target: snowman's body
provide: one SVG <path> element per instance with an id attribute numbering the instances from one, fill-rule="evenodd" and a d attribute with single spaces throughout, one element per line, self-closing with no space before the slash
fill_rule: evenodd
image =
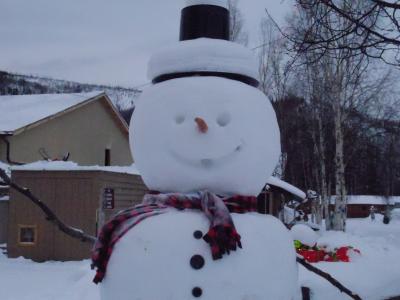
<path id="1" fill-rule="evenodd" d="M 271 175 L 280 155 L 280 137 L 276 116 L 270 102 L 257 88 L 257 63 L 249 50 L 239 45 L 223 40 L 198 38 L 179 43 L 176 48 L 170 48 L 152 58 L 150 65 L 150 76 L 155 84 L 144 91 L 136 105 L 131 123 L 130 140 L 136 165 L 149 189 L 163 193 L 195 193 L 199 191 L 207 191 L 220 196 L 257 196 Z M 280 221 L 273 217 L 254 213 L 231 214 L 235 228 L 240 235 L 243 249 L 238 249 L 218 260 L 212 260 L 210 246 L 200 236 L 209 232 L 210 222 L 201 210 L 190 210 L 178 211 L 171 207 L 166 213 L 146 218 L 124 235 L 115 245 L 101 288 L 102 300 L 185 300 L 195 298 L 211 300 L 254 300 L 258 299 L 285 300 L 294 299 L 297 292 L 297 270 L 294 246 L 289 232 Z M 186 23 L 205 12 L 209 14 L 207 18 L 217 18 L 214 23 L 221 23 L 219 17 L 230 17 L 221 0 L 190 0 Z M 190 34 L 204 27 L 207 34 L 215 29 L 204 24 L 195 28 Z"/>
<path id="2" fill-rule="evenodd" d="M 200 288 L 203 294 L 198 299 L 211 300 L 266 300 L 292 299 L 296 292 L 297 270 L 292 243 L 284 226 L 276 218 L 255 213 L 243 214 L 232 214 L 236 228 L 242 237 L 243 248 L 233 252 L 228 256 L 216 261 L 212 259 L 209 245 L 203 240 L 194 238 L 195 231 L 207 232 L 209 225 L 207 218 L 201 212 L 173 211 L 154 217 L 148 218 L 139 224 L 117 243 L 108 266 L 107 275 L 102 285 L 102 300 L 127 300 L 181 300 L 194 299 L 192 293 L 194 288 Z M 189 261 L 197 254 L 204 258 L 204 267 L 195 270 Z"/>

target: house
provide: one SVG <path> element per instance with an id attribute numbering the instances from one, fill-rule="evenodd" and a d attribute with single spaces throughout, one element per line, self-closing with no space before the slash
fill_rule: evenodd
<path id="1" fill-rule="evenodd" d="M 369 216 L 371 212 L 371 207 L 373 207 L 377 213 L 385 214 L 387 208 L 394 207 L 400 207 L 400 196 L 385 197 L 381 196 L 367 195 L 347 195 L 347 218 L 365 218 Z M 335 197 L 331 197 L 331 209 L 335 208 L 334 207 L 334 201 Z"/>
<path id="2" fill-rule="evenodd" d="M 260 213 L 273 215 L 277 217 L 283 212 L 284 205 L 290 201 L 294 200 L 300 203 L 306 199 L 306 194 L 302 191 L 296 187 L 276 177 L 272 176 L 267 180 L 267 183 L 265 187 L 258 197 L 258 210 Z"/>
<path id="3" fill-rule="evenodd" d="M 81 165 L 131 165 L 133 161 L 130 151 L 128 129 L 126 122 L 122 119 L 106 94 L 102 92 L 90 92 L 92 93 L 69 94 L 52 94 L 32 95 L 0 96 L 0 161 L 13 165 L 23 164 L 43 160 L 56 160 L 69 159 Z"/>
<path id="4" fill-rule="evenodd" d="M 78 228 L 91 235 L 96 236 L 98 231 L 109 218 L 121 210 L 140 203 L 147 190 L 134 165 L 128 167 L 80 166 L 72 162 L 38 162 L 12 168 L 11 175 L 14 182 L 28 188 L 52 210 L 64 222 L 74 228 Z M 53 260 L 60 261 L 79 260 L 89 258 L 92 245 L 75 240 L 62 232 L 47 220 L 43 212 L 34 203 L 12 188 L 10 192 L 7 249 L 8 256 L 12 258 L 21 256 L 37 261 L 44 261 Z"/>

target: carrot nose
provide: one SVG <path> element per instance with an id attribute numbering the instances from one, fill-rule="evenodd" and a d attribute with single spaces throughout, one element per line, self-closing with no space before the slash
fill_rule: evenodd
<path id="1" fill-rule="evenodd" d="M 201 133 L 207 133 L 208 129 L 208 126 L 204 119 L 198 117 L 194 119 L 196 120 L 195 121 L 197 125 L 198 129 Z"/>

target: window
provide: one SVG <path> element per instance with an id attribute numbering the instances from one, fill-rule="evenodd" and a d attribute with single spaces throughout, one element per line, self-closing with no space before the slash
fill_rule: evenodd
<path id="1" fill-rule="evenodd" d="M 106 166 L 110 166 L 111 164 L 111 150 L 109 149 L 105 149 L 105 161 L 104 165 Z"/>
<path id="2" fill-rule="evenodd" d="M 20 245 L 27 246 L 32 246 L 36 244 L 37 240 L 37 230 L 36 225 L 18 225 L 18 242 Z"/>

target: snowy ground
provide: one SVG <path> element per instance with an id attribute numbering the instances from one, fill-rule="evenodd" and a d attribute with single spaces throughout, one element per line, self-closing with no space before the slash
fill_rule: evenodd
<path id="1" fill-rule="evenodd" d="M 319 243 L 326 243 L 332 246 L 353 245 L 362 251 L 362 257 L 351 263 L 321 263 L 315 264 L 320 268 L 330 273 L 351 289 L 360 294 L 363 299 L 383 299 L 400 295 L 400 217 L 388 225 L 382 224 L 381 219 L 378 215 L 374 223 L 367 219 L 356 219 L 348 220 L 348 230 L 347 234 L 341 233 L 327 232 L 322 234 Z M 9 259 L 0 253 L 0 300 L 99 300 L 98 288 L 91 281 L 94 275 L 89 266 L 90 261 L 74 262 L 49 262 L 40 264 L 24 259 Z M 312 299 L 321 299 L 325 300 L 338 299 L 349 299 L 344 295 L 339 293 L 326 282 L 301 268 L 300 273 L 300 284 L 311 287 L 313 295 Z"/>

